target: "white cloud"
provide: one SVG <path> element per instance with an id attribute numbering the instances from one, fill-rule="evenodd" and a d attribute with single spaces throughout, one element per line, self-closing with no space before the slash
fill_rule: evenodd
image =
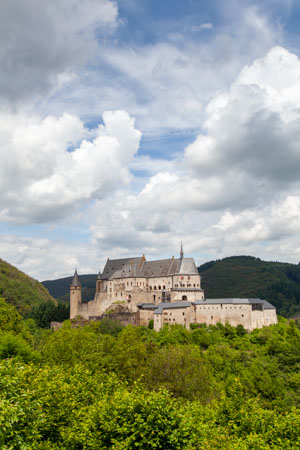
<path id="1" fill-rule="evenodd" d="M 200 134 L 195 142 L 186 148 L 185 157 L 193 177 L 206 180 L 216 176 L 222 185 L 221 189 L 230 196 L 232 192 L 238 193 L 242 208 L 245 201 L 252 205 L 261 202 L 268 202 L 275 193 L 292 187 L 299 186 L 300 156 L 299 131 L 300 117 L 299 101 L 300 79 L 300 62 L 297 57 L 281 47 L 274 47 L 265 57 L 255 61 L 251 66 L 244 68 L 227 93 L 218 95 L 208 106 L 205 127 L 206 134 Z M 239 207 L 237 202 L 234 207 Z"/>
<path id="2" fill-rule="evenodd" d="M 54 279 L 73 275 L 76 266 L 78 269 L 79 273 L 96 273 L 106 260 L 98 253 L 96 249 L 87 245 L 70 243 L 39 237 L 22 237 L 12 234 L 0 235 L 1 258 L 7 261 L 29 275 L 40 281 L 48 279 Z"/>
<path id="3" fill-rule="evenodd" d="M 280 41 L 282 33 L 280 26 L 271 22 L 258 8 L 246 8 L 244 4 L 232 0 L 220 10 L 224 17 L 224 22 L 213 27 L 213 33 L 194 33 L 189 33 L 191 26 L 186 27 L 180 22 L 176 33 L 165 32 L 149 44 L 126 40 L 125 45 L 118 35 L 101 43 L 93 62 L 93 66 L 77 73 L 77 77 L 71 83 L 56 91 L 56 95 L 49 102 L 38 105 L 44 110 L 64 110 L 67 104 L 70 111 L 90 120 L 96 111 L 108 109 L 125 109 L 136 118 L 138 127 L 145 133 L 158 132 L 172 129 L 185 130 L 193 128 L 200 129 L 205 113 L 205 106 L 215 94 L 217 89 L 226 90 L 244 65 L 263 55 L 269 48 Z M 208 29 L 211 22 L 206 22 L 194 26 Z"/>
<path id="4" fill-rule="evenodd" d="M 298 238 L 300 227 L 299 179 L 300 163 L 299 130 L 300 115 L 298 91 L 300 80 L 300 63 L 297 57 L 281 47 L 275 47 L 263 58 L 255 61 L 251 66 L 245 67 L 227 92 L 219 94 L 208 106 L 206 113 L 206 134 L 200 134 L 194 143 L 187 147 L 183 159 L 178 159 L 170 171 L 160 170 L 149 179 L 138 193 L 119 192 L 111 198 L 95 205 L 93 224 L 91 230 L 95 243 L 104 248 L 127 249 L 127 254 L 132 250 L 147 249 L 151 255 L 173 253 L 177 243 L 182 238 L 187 243 L 186 248 L 190 254 L 201 254 L 207 257 L 221 257 L 236 254 L 254 254 L 262 257 L 296 261 L 300 258 L 300 244 Z M 101 216 L 96 213 L 101 210 Z"/>
<path id="5" fill-rule="evenodd" d="M 204 22 L 206 23 L 203 23 L 199 25 L 195 25 L 191 27 L 191 31 L 196 32 L 204 30 L 209 30 L 213 28 L 213 27 L 212 23 L 208 22 Z"/>
<path id="6" fill-rule="evenodd" d="M 52 0 L 46 3 L 39 0 L 10 0 L 0 2 L 0 39 L 1 43 L 0 56 L 1 73 L 0 78 L 0 97 L 2 101 L 15 106 L 32 99 L 38 99 L 39 95 L 46 93 L 58 83 L 69 80 L 72 72 L 85 63 L 97 46 L 96 30 L 108 27 L 115 27 L 117 22 L 117 8 L 116 3 L 109 0 Z"/>
<path id="7" fill-rule="evenodd" d="M 93 198 L 100 198 L 109 193 L 119 185 L 130 181 L 130 174 L 128 167 L 138 149 L 141 133 L 134 128 L 134 122 L 125 111 L 108 111 L 103 114 L 103 123 L 94 132 L 95 136 L 89 141 L 85 139 L 90 133 L 83 125 L 78 117 L 66 114 L 59 118 L 47 117 L 43 120 L 21 116 L 8 115 L 2 116 L 0 123 L 0 152 L 2 163 L 0 169 L 0 218 L 7 221 L 24 222 L 45 222 L 68 216 L 73 211 L 84 205 Z M 74 151 L 67 151 L 70 145 L 74 146 Z"/>

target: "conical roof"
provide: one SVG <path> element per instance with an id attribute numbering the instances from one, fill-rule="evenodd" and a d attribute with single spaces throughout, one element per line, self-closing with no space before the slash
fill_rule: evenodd
<path id="1" fill-rule="evenodd" d="M 74 276 L 72 280 L 71 287 L 81 287 L 81 283 L 78 276 L 76 268 L 75 271 Z"/>
<path id="2" fill-rule="evenodd" d="M 183 259 L 184 255 L 182 241 L 181 242 L 180 257 L 180 259 Z"/>

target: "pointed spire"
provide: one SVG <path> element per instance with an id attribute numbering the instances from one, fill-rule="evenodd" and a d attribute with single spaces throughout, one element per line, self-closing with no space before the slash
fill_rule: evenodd
<path id="1" fill-rule="evenodd" d="M 81 283 L 78 276 L 77 271 L 77 269 L 75 269 L 74 276 L 72 280 L 71 287 L 81 287 Z"/>
<path id="2" fill-rule="evenodd" d="M 180 259 L 183 259 L 184 255 L 182 241 L 181 242 L 181 246 L 180 255 Z"/>
<path id="3" fill-rule="evenodd" d="M 97 280 L 101 280 L 101 273 L 99 269 L 99 272 L 97 276 Z"/>

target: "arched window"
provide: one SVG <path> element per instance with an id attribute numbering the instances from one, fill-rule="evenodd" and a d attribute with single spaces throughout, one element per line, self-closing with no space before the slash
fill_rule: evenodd
<path id="1" fill-rule="evenodd" d="M 182 298 L 183 301 L 186 301 L 187 300 L 187 296 L 185 295 L 183 295 Z"/>
<path id="2" fill-rule="evenodd" d="M 161 286 L 159 284 L 158 289 L 161 290 Z"/>
<path id="3" fill-rule="evenodd" d="M 154 290 L 156 290 L 156 286 L 154 286 Z"/>
<path id="4" fill-rule="evenodd" d="M 150 290 L 152 290 L 152 286 L 150 286 Z"/>

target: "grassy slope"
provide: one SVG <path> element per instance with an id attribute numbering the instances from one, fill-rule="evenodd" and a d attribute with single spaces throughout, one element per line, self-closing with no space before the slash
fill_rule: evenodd
<path id="1" fill-rule="evenodd" d="M 49 291 L 52 296 L 57 299 L 66 303 L 70 302 L 69 301 L 69 291 L 71 282 L 74 277 L 60 278 L 62 279 L 42 281 L 42 283 Z M 79 276 L 82 287 L 82 299 L 84 302 L 93 299 L 95 294 L 95 290 L 96 280 L 97 274 L 90 274 L 88 275 L 81 275 Z"/>
<path id="2" fill-rule="evenodd" d="M 33 279 L 5 261 L 0 258 L 0 296 L 5 298 L 7 302 L 15 306 L 22 315 L 26 315 L 30 311 L 32 307 L 38 305 L 43 302 L 49 300 L 55 301 L 44 286 L 38 281 Z"/>
<path id="3" fill-rule="evenodd" d="M 202 286 L 205 292 L 205 298 L 230 297 L 259 297 L 268 300 L 277 308 L 277 312 L 282 315 L 288 317 L 300 312 L 300 266 L 293 264 L 263 261 L 257 258 L 246 256 L 232 257 L 203 264 L 198 269 L 202 279 Z"/>

